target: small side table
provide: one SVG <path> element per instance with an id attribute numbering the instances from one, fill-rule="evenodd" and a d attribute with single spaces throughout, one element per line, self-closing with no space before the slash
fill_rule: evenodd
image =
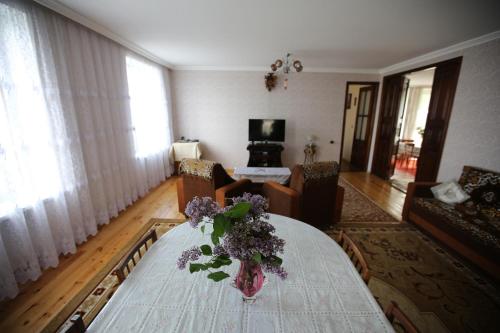
<path id="1" fill-rule="evenodd" d="M 305 156 L 304 161 L 304 165 L 308 164 L 312 164 L 314 161 L 315 156 L 316 152 L 316 145 L 312 144 L 307 144 L 304 150 Z"/>

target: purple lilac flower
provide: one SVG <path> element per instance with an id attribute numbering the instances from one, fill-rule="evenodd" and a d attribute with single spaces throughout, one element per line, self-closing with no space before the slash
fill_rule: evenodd
<path id="1" fill-rule="evenodd" d="M 260 195 L 253 195 L 249 193 L 245 193 L 239 197 L 232 198 L 234 204 L 242 202 L 249 202 L 252 206 L 249 212 L 252 217 L 257 218 L 261 217 L 268 218 L 268 214 L 265 213 L 269 206 L 267 199 Z"/>
<path id="2" fill-rule="evenodd" d="M 218 204 L 212 198 L 208 197 L 204 197 L 202 198 L 198 197 L 194 197 L 187 205 L 185 212 L 188 217 L 190 218 L 189 223 L 195 229 L 205 216 L 206 217 L 211 219 L 217 214 L 222 212 L 222 210 Z"/>
<path id="3" fill-rule="evenodd" d="M 276 274 L 277 275 L 283 280 L 287 278 L 288 274 L 284 269 L 282 266 L 279 266 L 273 265 L 269 263 L 263 263 L 261 266 L 264 271 L 268 273 Z"/>
<path id="4" fill-rule="evenodd" d="M 244 196 L 233 198 L 233 203 L 248 202 L 251 204 L 251 208 L 246 217 L 232 221 L 232 229 L 225 234 L 222 239 L 220 245 L 214 246 L 213 251 L 214 256 L 226 255 L 238 260 L 251 260 L 256 253 L 260 253 L 263 257 L 262 266 L 266 272 L 275 274 L 284 280 L 287 276 L 287 272 L 271 258 L 277 254 L 284 252 L 285 241 L 274 235 L 275 231 L 275 227 L 265 220 L 270 217 L 265 212 L 268 207 L 268 203 L 266 199 L 259 195 L 252 195 L 244 192 Z M 190 224 L 195 229 L 204 218 L 213 219 L 216 214 L 225 212 L 231 209 L 231 206 L 221 209 L 218 204 L 208 197 L 201 198 L 195 197 L 187 206 L 185 213 L 190 219 Z M 198 260 L 202 253 L 197 246 L 183 252 L 177 263 L 179 269 L 184 269 L 189 261 L 193 261 Z"/>
<path id="5" fill-rule="evenodd" d="M 213 249 L 213 255 L 215 256 L 219 256 L 223 255 L 227 256 L 228 254 L 224 247 L 221 245 L 215 245 Z"/>
<path id="6" fill-rule="evenodd" d="M 177 267 L 181 270 L 185 269 L 188 262 L 191 261 L 195 261 L 199 259 L 202 254 L 202 253 L 199 247 L 194 246 L 190 249 L 183 251 L 177 262 Z"/>

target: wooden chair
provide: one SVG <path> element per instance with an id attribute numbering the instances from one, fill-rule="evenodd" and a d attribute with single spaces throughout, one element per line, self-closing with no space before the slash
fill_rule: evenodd
<path id="1" fill-rule="evenodd" d="M 413 155 L 414 147 L 415 146 L 414 143 L 405 143 L 404 147 L 404 151 L 402 160 L 402 164 L 404 162 L 406 165 L 408 167 L 410 160 Z"/>
<path id="2" fill-rule="evenodd" d="M 57 332 L 58 333 L 82 333 L 86 331 L 82 316 L 80 315 L 73 315 L 70 319 L 63 324 Z"/>
<path id="3" fill-rule="evenodd" d="M 119 281 L 121 283 L 123 282 L 137 264 L 137 263 L 142 257 L 149 248 L 148 245 L 148 240 L 152 244 L 157 241 L 157 235 L 154 229 L 148 233 L 136 244 L 125 258 L 118 264 L 118 268 L 115 271 Z"/>
<path id="4" fill-rule="evenodd" d="M 338 237 L 337 242 L 343 249 L 347 254 L 364 281 L 368 285 L 370 277 L 369 269 L 366 261 L 364 257 L 359 249 L 353 241 L 347 235 L 343 230 L 341 230 Z"/>
<path id="5" fill-rule="evenodd" d="M 405 333 L 418 333 L 420 332 L 417 328 L 404 313 L 399 307 L 397 303 L 392 300 L 385 310 L 385 314 L 390 323 L 394 326 L 399 326 L 403 328 Z"/>

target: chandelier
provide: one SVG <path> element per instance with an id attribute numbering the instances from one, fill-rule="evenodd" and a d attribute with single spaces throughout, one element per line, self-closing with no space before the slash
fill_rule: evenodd
<path id="1" fill-rule="evenodd" d="M 303 70 L 303 66 L 300 60 L 292 60 L 290 59 L 291 53 L 287 53 L 287 54 L 284 60 L 280 59 L 276 60 L 271 66 L 272 72 L 276 72 L 281 70 L 285 76 L 284 83 L 284 89 L 287 89 L 288 85 L 288 75 L 293 68 L 296 72 L 300 72 Z"/>

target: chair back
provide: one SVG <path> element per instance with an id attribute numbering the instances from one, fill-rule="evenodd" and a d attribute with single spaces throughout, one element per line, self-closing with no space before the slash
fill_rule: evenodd
<path id="1" fill-rule="evenodd" d="M 301 205 L 301 220 L 320 229 L 326 229 L 334 223 L 338 180 L 338 171 L 339 167 L 337 162 L 315 162 L 304 166 L 300 165 L 295 166 L 292 172 L 290 180 L 290 188 L 297 192 L 301 197 L 300 203 Z"/>
<path id="2" fill-rule="evenodd" d="M 358 272 L 361 276 L 365 283 L 368 284 L 370 276 L 368 265 L 363 255 L 357 246 L 347 234 L 342 230 L 341 230 L 338 237 L 337 242 L 343 249 L 347 254 Z"/>
<path id="3" fill-rule="evenodd" d="M 58 333 L 82 333 L 86 331 L 85 325 L 83 321 L 83 319 L 81 315 L 74 315 L 62 325 L 57 332 Z"/>
<path id="4" fill-rule="evenodd" d="M 157 241 L 157 235 L 154 229 L 149 232 L 131 249 L 127 255 L 119 264 L 115 271 L 119 281 L 121 283 L 123 282 L 137 264 L 140 259 L 141 259 L 152 244 Z"/>
<path id="5" fill-rule="evenodd" d="M 216 196 L 215 191 L 222 186 L 235 182 L 224 169 L 221 164 L 212 161 L 191 159 L 183 159 L 180 164 L 179 168 L 180 178 L 177 183 L 178 200 L 179 208 L 179 212 L 184 213 L 187 203 L 192 200 L 195 196 L 202 197 L 210 197 L 215 200 Z"/>
<path id="6" fill-rule="evenodd" d="M 406 315 L 399 307 L 397 303 L 392 300 L 385 310 L 385 314 L 390 323 L 396 328 L 397 326 L 403 329 L 405 333 L 419 333 L 419 330 L 417 328 Z"/>

